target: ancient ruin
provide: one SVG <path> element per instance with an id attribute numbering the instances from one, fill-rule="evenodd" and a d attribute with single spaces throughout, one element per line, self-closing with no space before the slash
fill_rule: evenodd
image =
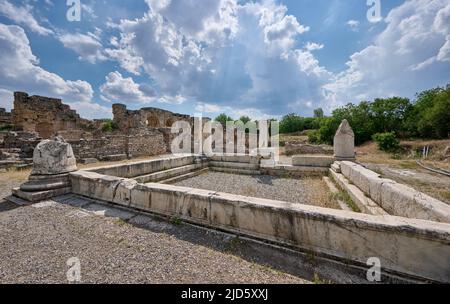
<path id="1" fill-rule="evenodd" d="M 85 163 L 100 160 L 121 160 L 138 156 L 170 154 L 173 137 L 170 126 L 176 121 L 184 121 L 193 127 L 194 118 L 154 108 L 129 110 L 122 104 L 113 104 L 113 120 L 84 120 L 60 100 L 16 93 L 12 121 L 13 131 L 3 131 L 1 152 L 14 158 L 16 167 L 21 162 L 33 169 L 28 181 L 12 191 L 11 202 L 25 204 L 48 200 L 53 204 L 64 196 L 63 202 L 90 200 L 115 208 L 119 206 L 137 214 L 144 212 L 188 222 L 197 225 L 288 248 L 301 255 L 313 254 L 317 259 L 349 273 L 360 273 L 368 258 L 375 256 L 382 262 L 384 280 L 396 282 L 449 282 L 450 230 L 450 206 L 410 187 L 386 178 L 354 162 L 355 156 L 355 140 L 353 130 L 345 119 L 334 137 L 334 156 L 330 154 L 330 149 L 311 150 L 290 157 L 291 163 L 281 162 L 274 157 L 275 150 L 266 153 L 272 146 L 265 146 L 250 155 L 248 135 L 243 139 L 245 154 L 224 154 L 223 147 L 210 153 L 200 154 L 192 153 L 165 155 L 158 158 L 78 170 L 76 160 Z M 325 202 L 316 201 L 309 195 L 317 190 Z M 218 178 L 218 174 L 223 174 L 224 181 L 210 181 Z M 231 183 L 227 191 L 220 191 L 222 186 Z M 224 147 L 228 144 L 224 131 Z M 299 183 L 305 178 L 309 185 Z M 246 182 L 237 176 L 247 176 Z M 192 150 L 194 141 L 188 140 Z M 240 135 L 235 132 L 234 140 Z"/>
<path id="2" fill-rule="evenodd" d="M 59 136 L 71 144 L 76 158 L 80 163 L 93 162 L 100 160 L 121 160 L 129 158 L 166 154 L 171 152 L 170 143 L 173 137 L 171 133 L 171 127 L 174 122 L 180 120 L 192 123 L 192 118 L 187 115 L 176 114 L 158 108 L 146 108 L 139 110 L 127 110 L 125 105 L 113 104 L 113 110 L 112 129 L 103 127 L 111 121 L 105 119 L 101 120 L 89 120 L 81 118 L 77 113 L 59 99 L 37 96 L 31 96 L 22 92 L 14 92 L 14 108 L 10 114 L 3 109 L 0 109 L 0 126 L 5 125 L 10 126 L 11 130 L 0 131 L 0 169 L 12 166 L 27 167 L 31 164 L 34 148 L 41 140 Z"/>
<path id="3" fill-rule="evenodd" d="M 45 140 L 39 143 L 34 150 L 33 163 L 33 169 L 29 178 L 28 182 L 24 183 L 20 188 L 13 189 L 13 194 L 18 197 L 33 202 L 40 201 L 45 199 L 64 194 L 69 193 L 71 189 L 70 186 L 69 173 L 77 171 L 76 160 L 71 146 L 61 137 L 57 137 L 51 140 Z"/>

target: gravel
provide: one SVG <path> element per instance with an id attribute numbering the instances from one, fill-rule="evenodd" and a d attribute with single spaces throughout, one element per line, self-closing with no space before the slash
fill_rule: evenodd
<path id="1" fill-rule="evenodd" d="M 67 283 L 66 274 L 69 268 L 66 263 L 69 258 L 78 257 L 81 264 L 81 283 L 306 283 L 304 279 L 252 262 L 252 257 L 242 258 L 228 252 L 227 248 L 232 241 L 229 236 L 184 224 L 176 225 L 162 219 L 104 206 L 72 195 L 30 206 L 21 207 L 5 201 L 0 202 L 0 283 Z"/>
<path id="2" fill-rule="evenodd" d="M 308 177 L 300 179 L 283 178 L 261 175 L 250 176 L 215 172 L 209 172 L 204 174 L 175 183 L 175 185 L 180 186 L 235 194 L 239 195 L 278 200 L 294 203 L 319 206 L 328 208 L 341 209 L 336 201 L 330 198 L 330 191 L 328 187 L 322 179 L 318 177 Z"/>

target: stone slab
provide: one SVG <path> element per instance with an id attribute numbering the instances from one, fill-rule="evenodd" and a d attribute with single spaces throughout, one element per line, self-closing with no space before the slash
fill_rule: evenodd
<path id="1" fill-rule="evenodd" d="M 292 159 L 292 164 L 295 166 L 318 167 L 324 167 L 328 168 L 334 163 L 335 159 L 333 156 L 307 155 L 299 155 L 297 156 L 293 156 Z"/>
<path id="2" fill-rule="evenodd" d="M 33 203 L 49 199 L 58 196 L 70 193 L 71 192 L 71 188 L 69 187 L 65 187 L 67 188 L 63 188 L 45 191 L 37 192 L 26 192 L 19 189 L 21 188 L 14 188 L 12 191 L 13 195 L 20 198 Z"/>

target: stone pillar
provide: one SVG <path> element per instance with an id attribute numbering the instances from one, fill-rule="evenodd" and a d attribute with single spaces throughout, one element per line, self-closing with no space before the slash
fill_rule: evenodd
<path id="1" fill-rule="evenodd" d="M 56 137 L 51 140 L 45 140 L 39 143 L 34 150 L 33 159 L 33 170 L 27 182 L 20 186 L 20 188 L 13 189 L 13 195 L 25 200 L 32 202 L 36 202 L 60 195 L 70 193 L 71 189 L 69 173 L 77 170 L 76 161 L 72 148 L 62 137 Z"/>
<path id="2" fill-rule="evenodd" d="M 337 160 L 355 160 L 355 136 L 353 131 L 350 125 L 347 120 L 343 120 L 341 124 L 338 129 L 334 138 L 334 155 Z"/>

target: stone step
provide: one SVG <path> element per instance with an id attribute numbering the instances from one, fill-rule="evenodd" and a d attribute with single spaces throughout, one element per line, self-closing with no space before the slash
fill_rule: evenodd
<path id="1" fill-rule="evenodd" d="M 324 167 L 329 168 L 335 161 L 334 157 L 333 156 L 321 155 L 298 155 L 292 157 L 292 164 L 295 166 L 317 167 Z"/>
<path id="2" fill-rule="evenodd" d="M 339 190 L 331 180 L 328 176 L 324 176 L 323 179 L 323 180 L 327 185 L 329 188 L 331 193 L 334 194 L 338 194 L 339 192 Z M 339 199 L 337 199 L 337 201 L 339 205 L 342 210 L 351 211 L 353 210 L 343 201 Z"/>
<path id="3" fill-rule="evenodd" d="M 332 164 L 331 167 L 332 170 L 337 173 L 341 173 L 341 167 L 339 162 L 336 162 Z"/>
<path id="4" fill-rule="evenodd" d="M 164 180 L 168 179 L 197 170 L 202 168 L 205 166 L 202 164 L 192 164 L 162 171 L 141 176 L 134 178 L 137 182 L 142 183 L 158 182 Z"/>
<path id="5" fill-rule="evenodd" d="M 214 161 L 210 161 L 210 165 L 211 167 L 224 168 L 235 169 L 254 170 L 259 170 L 260 166 L 259 164 L 244 163 L 238 162 L 232 162 Z"/>
<path id="6" fill-rule="evenodd" d="M 192 172 L 177 176 L 161 181 L 160 182 L 160 183 L 165 184 L 171 184 L 187 179 L 203 174 L 207 173 L 209 170 L 209 168 L 205 168 Z"/>
<path id="7" fill-rule="evenodd" d="M 223 154 L 219 155 L 214 155 L 210 157 L 209 157 L 211 161 L 218 162 L 231 162 L 236 163 L 255 164 L 259 164 L 260 160 L 260 156 L 254 156 L 243 154 Z"/>
<path id="8" fill-rule="evenodd" d="M 352 184 L 346 179 L 344 175 L 337 173 L 330 169 L 329 171 L 332 178 L 343 190 L 347 192 L 353 201 L 363 213 L 374 215 L 390 215 L 371 199 L 364 194 L 358 187 Z"/>
<path id="9" fill-rule="evenodd" d="M 236 168 L 232 168 L 216 167 L 210 167 L 211 172 L 212 171 L 226 173 L 234 174 L 247 175 L 261 175 L 261 171 L 257 170 L 240 169 Z"/>

